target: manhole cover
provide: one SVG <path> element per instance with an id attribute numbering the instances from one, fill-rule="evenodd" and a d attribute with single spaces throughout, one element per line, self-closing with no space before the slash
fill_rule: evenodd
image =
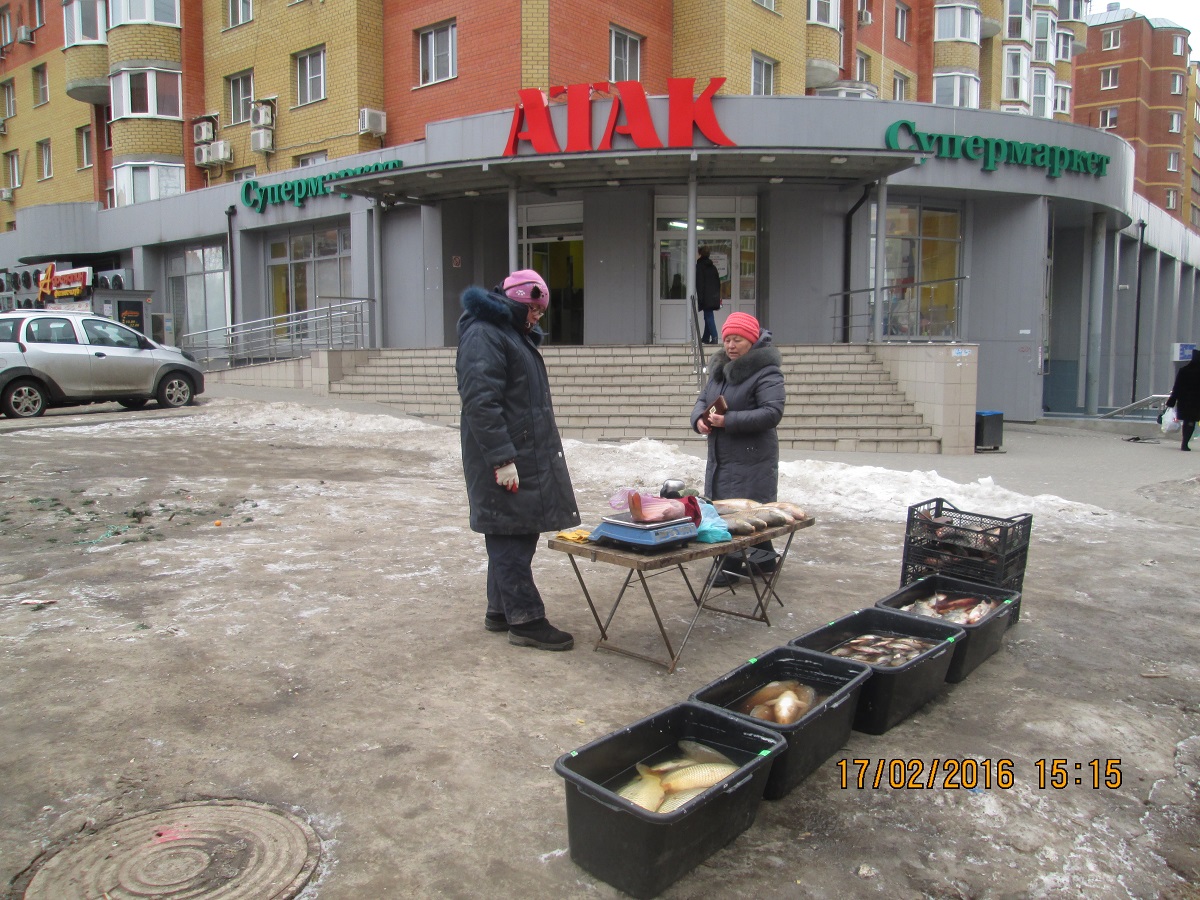
<path id="1" fill-rule="evenodd" d="M 306 823 L 279 809 L 246 801 L 226 800 L 179 804 L 116 822 L 59 852 L 40 867 L 24 893 L 25 900 L 91 900 L 108 897 L 121 900 L 215 898 L 222 900 L 284 900 L 295 897 L 306 885 L 319 862 L 320 850 L 317 835 Z"/>

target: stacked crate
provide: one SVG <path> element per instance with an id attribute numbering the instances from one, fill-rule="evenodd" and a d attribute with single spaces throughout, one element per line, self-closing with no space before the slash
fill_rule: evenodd
<path id="1" fill-rule="evenodd" d="M 1004 518 L 963 511 L 941 498 L 935 498 L 909 507 L 902 566 L 901 587 L 929 575 L 945 575 L 979 584 L 1017 591 L 1021 591 L 1027 561 L 1033 515 L 1025 514 Z"/>

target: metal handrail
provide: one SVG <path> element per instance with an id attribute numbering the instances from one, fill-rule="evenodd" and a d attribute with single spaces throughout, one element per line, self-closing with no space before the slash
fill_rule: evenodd
<path id="1" fill-rule="evenodd" d="M 837 335 L 842 332 L 848 333 L 856 320 L 867 318 L 866 329 L 868 341 L 872 339 L 874 332 L 874 297 L 870 302 L 871 308 L 867 312 L 852 314 L 837 312 L 830 316 L 833 342 L 838 342 Z M 881 286 L 884 291 L 893 290 L 897 288 L 918 289 L 916 311 L 917 321 L 920 322 L 920 289 L 928 286 L 970 280 L 966 275 L 915 282 L 894 282 Z M 905 334 L 885 334 L 883 336 L 884 341 L 894 340 L 909 341 L 916 339 L 925 340 L 956 340 L 959 335 L 934 335 L 917 333 Z M 832 303 L 839 298 L 866 293 L 876 293 L 877 287 L 863 288 L 829 293 L 827 297 Z"/>
<path id="2" fill-rule="evenodd" d="M 191 353 L 204 368 L 229 367 L 295 358 L 307 355 L 316 350 L 363 349 L 369 345 L 373 298 L 315 297 L 316 306 L 310 310 L 238 323 L 220 328 L 185 334 L 180 337 L 178 346 Z"/>
<path id="3" fill-rule="evenodd" d="M 1165 407 L 1165 403 L 1170 394 L 1154 394 L 1098 416 L 1099 419 L 1106 419 L 1144 409 L 1161 409 Z"/>
<path id="4" fill-rule="evenodd" d="M 699 314 L 697 307 L 695 294 L 690 297 L 690 311 L 692 327 L 691 332 L 691 349 L 694 375 L 696 376 L 698 393 L 703 391 L 706 385 L 708 372 L 701 339 L 702 335 Z"/>

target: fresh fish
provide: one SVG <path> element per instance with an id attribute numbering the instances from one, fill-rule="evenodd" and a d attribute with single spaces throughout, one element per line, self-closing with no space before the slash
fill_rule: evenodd
<path id="1" fill-rule="evenodd" d="M 739 517 L 753 526 L 757 530 L 765 530 L 768 526 L 767 522 L 746 512 Z"/>
<path id="2" fill-rule="evenodd" d="M 769 503 L 763 504 L 765 506 L 779 508 L 790 514 L 798 520 L 807 518 L 807 515 L 803 509 L 797 505 L 786 501 L 774 501 Z"/>
<path id="3" fill-rule="evenodd" d="M 719 513 L 742 511 L 761 505 L 755 501 L 743 498 L 727 498 L 713 501 L 713 504 Z"/>
<path id="4" fill-rule="evenodd" d="M 800 686 L 799 682 L 794 680 L 772 681 L 754 691 L 736 707 L 735 711 L 744 713 L 759 705 L 771 703 L 787 690 L 796 691 Z"/>
<path id="5" fill-rule="evenodd" d="M 660 776 L 680 768 L 695 764 L 696 760 L 686 756 L 672 758 L 659 763 L 654 764 L 647 767 L 650 772 Z"/>
<path id="6" fill-rule="evenodd" d="M 771 722 L 775 721 L 773 707 L 767 704 L 761 704 L 752 708 L 749 713 L 751 717 Z"/>
<path id="7" fill-rule="evenodd" d="M 686 756 L 696 763 L 715 763 L 733 765 L 733 761 L 727 756 L 714 748 L 696 741 L 685 739 L 679 741 L 677 745 Z"/>
<path id="8" fill-rule="evenodd" d="M 672 812 L 679 808 L 691 800 L 701 795 L 707 788 L 694 788 L 674 793 L 667 796 L 657 810 L 660 813 L 667 813 Z"/>
<path id="9" fill-rule="evenodd" d="M 726 525 L 731 534 L 736 535 L 745 535 L 754 533 L 755 527 L 749 522 L 739 516 L 731 515 L 721 515 L 722 520 Z"/>
<path id="10" fill-rule="evenodd" d="M 747 511 L 749 515 L 764 521 L 771 527 L 775 527 L 789 524 L 794 521 L 788 514 L 779 509 L 764 506 L 760 506 Z"/>
<path id="11" fill-rule="evenodd" d="M 914 637 L 903 637 L 891 635 L 864 634 L 843 642 L 828 651 L 833 655 L 865 662 L 884 668 L 901 666 L 934 647 L 938 642 Z"/>
<path id="12" fill-rule="evenodd" d="M 651 811 L 656 811 L 662 803 L 665 795 L 662 779 L 642 763 L 638 763 L 636 767 L 639 775 L 619 790 L 618 795 L 641 807 Z"/>
<path id="13" fill-rule="evenodd" d="M 683 768 L 670 773 L 661 779 L 661 787 L 667 794 L 697 788 L 708 788 L 736 772 L 738 767 L 732 764 L 712 763 L 702 763 Z"/>

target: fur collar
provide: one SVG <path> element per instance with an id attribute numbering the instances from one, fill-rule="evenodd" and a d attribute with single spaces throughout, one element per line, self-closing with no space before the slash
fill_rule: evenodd
<path id="1" fill-rule="evenodd" d="M 488 322 L 501 326 L 509 326 L 531 339 L 535 345 L 540 345 L 545 336 L 537 324 L 526 333 L 525 328 L 527 313 L 525 305 L 511 300 L 497 292 L 490 292 L 476 286 L 470 286 L 461 295 L 461 304 L 464 311 L 463 320 L 460 324 L 460 331 L 468 317 Z"/>
<path id="2" fill-rule="evenodd" d="M 723 348 L 717 351 L 710 360 L 709 368 L 714 379 L 722 379 L 733 385 L 741 384 L 763 369 L 770 366 L 782 367 L 782 354 L 772 345 L 770 333 L 765 331 L 760 339 L 747 353 L 735 360 L 731 361 Z"/>

